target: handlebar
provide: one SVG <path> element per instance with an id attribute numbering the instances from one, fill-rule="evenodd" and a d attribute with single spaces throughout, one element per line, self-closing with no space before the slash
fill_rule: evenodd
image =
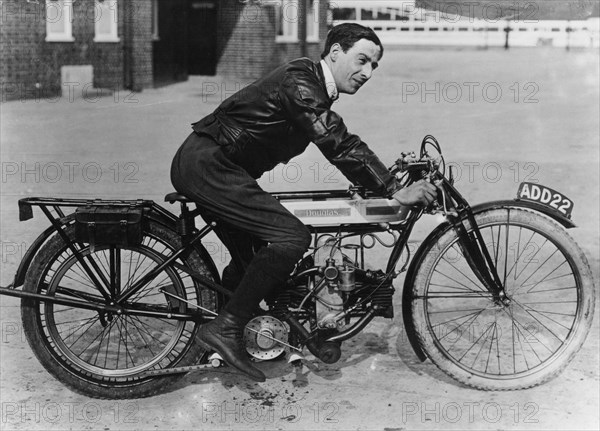
<path id="1" fill-rule="evenodd" d="M 445 172 L 445 162 L 442 154 L 441 147 L 437 140 L 432 135 L 426 135 L 422 141 L 419 153 L 419 158 L 417 158 L 414 152 L 406 153 L 402 152 L 400 157 L 389 169 L 393 175 L 399 174 L 409 174 L 408 183 L 423 179 L 433 179 L 431 174 L 438 172 L 443 176 Z M 437 156 L 431 156 L 428 152 L 428 147 L 432 147 Z"/>
<path id="2" fill-rule="evenodd" d="M 403 188 L 421 180 L 425 180 L 435 185 L 438 189 L 438 196 L 436 200 L 422 210 L 426 213 L 433 214 L 442 211 L 445 215 L 453 210 L 453 205 L 449 200 L 444 185 L 446 183 L 453 184 L 452 172 L 450 169 L 450 178 L 445 178 L 445 164 L 440 145 L 436 139 L 431 135 L 427 135 L 422 141 L 418 159 L 414 152 L 406 153 L 401 153 L 401 157 L 389 168 L 391 174 L 397 177 L 401 183 Z"/>

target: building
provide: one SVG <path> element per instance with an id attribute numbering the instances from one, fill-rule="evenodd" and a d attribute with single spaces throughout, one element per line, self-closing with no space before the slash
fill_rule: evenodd
<path id="1" fill-rule="evenodd" d="M 64 95 L 67 90 L 93 88 L 141 90 L 184 80 L 191 74 L 214 75 L 251 79 L 256 78 L 288 59 L 301 56 L 318 58 L 327 30 L 327 2 L 323 0 L 280 0 L 276 1 L 218 0 L 5 0 L 0 3 L 1 42 L 0 71 L 1 100 L 56 97 Z"/>

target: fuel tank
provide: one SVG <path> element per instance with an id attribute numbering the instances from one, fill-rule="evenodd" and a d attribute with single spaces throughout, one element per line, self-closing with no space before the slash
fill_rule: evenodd
<path id="1" fill-rule="evenodd" d="M 322 200 L 308 199 L 283 200 L 280 202 L 306 225 L 317 226 L 324 226 L 344 224 L 354 224 L 396 222 L 404 220 L 408 215 L 410 208 L 399 204 L 395 199 L 375 198 L 331 198 Z"/>

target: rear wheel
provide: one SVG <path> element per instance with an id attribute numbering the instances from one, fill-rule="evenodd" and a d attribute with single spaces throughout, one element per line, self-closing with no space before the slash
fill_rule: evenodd
<path id="1" fill-rule="evenodd" d="M 135 398 L 148 396 L 163 390 L 183 375 L 141 377 L 143 371 L 196 364 L 206 351 L 195 340 L 199 324 L 193 321 L 168 319 L 160 316 L 146 316 L 119 314 L 45 302 L 24 299 L 21 306 L 24 331 L 32 349 L 45 368 L 59 380 L 75 390 L 88 396 L 104 398 Z M 79 250 L 97 278 L 105 281 L 111 299 L 126 291 L 138 280 L 163 261 L 181 243 L 177 234 L 151 221 L 140 244 L 135 246 L 97 246 L 93 252 L 87 247 Z M 24 290 L 46 295 L 87 301 L 102 304 L 107 302 L 81 264 L 57 233 L 46 242 L 34 260 L 25 280 Z M 161 312 L 185 312 L 189 306 L 160 291 L 162 289 L 185 300 L 211 310 L 218 310 L 218 300 L 213 292 L 203 288 L 183 271 L 169 266 L 126 302 L 125 307 Z M 195 251 L 183 262 L 178 262 L 212 279 L 207 265 Z M 70 225 L 64 230 L 70 238 L 74 238 L 74 226 Z"/>
<path id="2" fill-rule="evenodd" d="M 415 269 L 415 275 L 412 291 L 412 316 L 420 346 L 430 359 L 441 369 L 454 378 L 470 386 L 488 390 L 507 390 L 531 387 L 551 379 L 564 369 L 583 344 L 592 322 L 595 295 L 592 275 L 584 254 L 565 230 L 553 220 L 534 212 L 518 208 L 490 210 L 476 214 L 475 218 L 509 299 L 506 303 L 496 301 L 470 269 L 461 251 L 455 231 L 450 227 L 441 232 L 430 245 Z"/>

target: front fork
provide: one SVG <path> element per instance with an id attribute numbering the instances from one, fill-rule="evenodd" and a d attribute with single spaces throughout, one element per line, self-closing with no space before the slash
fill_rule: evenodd
<path id="1" fill-rule="evenodd" d="M 471 227 L 470 233 L 465 226 L 465 218 L 460 216 L 448 215 L 448 219 L 452 225 L 458 237 L 458 243 L 462 253 L 472 271 L 483 285 L 493 296 L 494 301 L 500 305 L 509 305 L 510 301 L 505 291 L 504 284 L 501 280 L 497 272 L 496 264 L 492 259 L 486 246 L 472 211 L 470 207 L 466 207 L 464 211 Z"/>
<path id="2" fill-rule="evenodd" d="M 459 247 L 469 266 L 478 279 L 492 295 L 494 300 L 497 304 L 506 306 L 510 304 L 510 300 L 506 294 L 505 287 L 498 274 L 496 266 L 488 250 L 471 208 L 467 202 L 454 187 L 451 180 L 442 177 L 439 189 L 442 195 L 442 202 L 445 214 L 457 235 Z M 446 204 L 452 206 L 453 211 L 447 211 Z M 467 219 L 471 228 L 470 232 L 465 225 Z M 510 208 L 508 216 L 510 219 Z"/>

